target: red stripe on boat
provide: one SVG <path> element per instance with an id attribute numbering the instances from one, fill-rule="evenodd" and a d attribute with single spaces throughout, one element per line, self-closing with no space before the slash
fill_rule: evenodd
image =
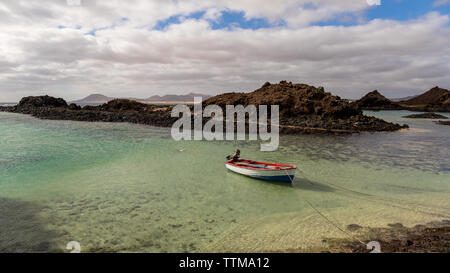
<path id="1" fill-rule="evenodd" d="M 269 163 L 253 161 L 249 160 L 241 159 L 236 162 L 230 161 L 229 161 L 225 163 L 239 168 L 258 170 L 272 171 L 277 170 L 287 170 L 296 169 L 296 166 L 292 165 L 283 164 Z M 273 166 L 276 167 L 272 169 L 266 168 L 258 168 L 240 165 L 239 163 L 256 164 L 258 164 L 268 166 Z M 283 169 L 280 168 L 283 167 L 287 167 Z"/>

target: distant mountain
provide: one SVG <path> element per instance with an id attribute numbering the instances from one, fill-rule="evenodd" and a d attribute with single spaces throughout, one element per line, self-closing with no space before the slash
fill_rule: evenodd
<path id="1" fill-rule="evenodd" d="M 190 93 L 186 95 L 170 95 L 158 96 L 158 95 L 147 98 L 145 101 L 162 102 L 169 102 L 173 101 L 180 102 L 190 102 L 194 101 L 194 97 L 202 97 L 204 101 L 212 96 L 196 93 Z"/>
<path id="2" fill-rule="evenodd" d="M 212 96 L 196 93 L 190 93 L 186 95 L 167 95 L 161 96 L 157 95 L 149 97 L 144 99 L 134 98 L 123 98 L 126 99 L 135 100 L 140 102 L 147 103 L 155 103 L 162 102 L 160 103 L 183 102 L 193 102 L 195 97 L 202 97 L 204 101 Z M 106 96 L 101 94 L 92 94 L 80 100 L 71 101 L 71 103 L 80 104 L 100 104 L 108 102 L 116 98 Z"/>
<path id="3" fill-rule="evenodd" d="M 402 102 L 400 103 L 407 105 L 443 105 L 450 106 L 450 91 L 446 89 L 440 88 L 436 86 L 423 94 Z"/>
<path id="4" fill-rule="evenodd" d="M 391 101 L 396 102 L 404 101 L 412 99 L 418 96 L 419 95 L 414 95 L 416 96 L 409 96 L 401 98 L 390 98 Z"/>
<path id="5" fill-rule="evenodd" d="M 106 95 L 98 94 L 92 94 L 80 100 L 71 101 L 71 103 L 81 104 L 94 103 L 105 103 L 114 99 L 115 98 L 104 96 Z"/>

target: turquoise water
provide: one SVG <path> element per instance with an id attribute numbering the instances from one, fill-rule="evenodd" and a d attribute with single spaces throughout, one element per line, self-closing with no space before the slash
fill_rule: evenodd
<path id="1" fill-rule="evenodd" d="M 281 136 L 279 151 L 270 153 L 260 152 L 258 142 L 176 142 L 171 139 L 169 130 L 129 124 L 95 123 L 38 120 L 24 115 L 0 113 L 0 251 L 33 252 L 65 251 L 66 244 L 71 241 L 79 241 L 84 252 L 170 252 L 263 251 L 308 250 L 322 245 L 322 239 L 329 237 L 343 238 L 347 236 L 317 214 L 308 204 L 305 199 L 344 229 L 348 224 L 357 224 L 364 227 L 385 227 L 392 222 L 410 226 L 450 218 L 450 127 L 436 124 L 429 120 L 404 119 L 405 111 L 366 112 L 390 121 L 410 124 L 411 129 L 403 132 L 364 134 L 348 136 Z M 224 166 L 224 160 L 238 146 L 245 158 L 294 164 L 300 168 L 293 186 L 258 181 L 228 172 Z"/>

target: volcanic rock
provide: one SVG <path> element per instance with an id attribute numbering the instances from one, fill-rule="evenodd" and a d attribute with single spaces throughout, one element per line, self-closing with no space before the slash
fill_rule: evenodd
<path id="1" fill-rule="evenodd" d="M 138 102 L 134 100 L 122 99 L 114 99 L 100 106 L 99 108 L 104 111 L 146 111 L 150 110 L 155 107 L 150 105 Z"/>
<path id="2" fill-rule="evenodd" d="M 434 87 L 428 91 L 423 94 L 408 100 L 399 103 L 406 107 L 404 109 L 419 111 L 442 112 L 450 112 L 450 92 L 449 90 L 437 87 Z"/>
<path id="3" fill-rule="evenodd" d="M 203 105 L 217 105 L 225 109 L 225 105 L 244 105 L 242 106 L 254 105 L 257 107 L 261 105 L 279 105 L 280 109 L 280 115 L 281 133 L 350 133 L 366 131 L 393 131 L 408 127 L 406 125 L 402 126 L 384 121 L 373 117 L 364 116 L 361 110 L 358 106 L 331 94 L 325 91 L 323 87 L 316 87 L 303 84 L 294 84 L 290 82 L 283 81 L 278 84 L 265 83 L 261 88 L 250 93 L 229 93 L 216 96 L 205 101 Z"/>
<path id="4" fill-rule="evenodd" d="M 442 125 L 445 125 L 449 126 L 450 125 L 450 121 L 437 121 L 434 123 Z"/>
<path id="5" fill-rule="evenodd" d="M 78 105 L 74 103 L 71 103 L 68 107 L 69 110 L 81 110 L 81 107 Z"/>
<path id="6" fill-rule="evenodd" d="M 61 98 L 55 98 L 47 95 L 45 96 L 31 96 L 22 98 L 18 105 L 21 107 L 66 107 L 68 106 L 65 100 Z"/>
<path id="7" fill-rule="evenodd" d="M 215 104 L 225 108 L 226 105 L 253 105 L 257 107 L 261 105 L 280 105 L 280 132 L 288 134 L 309 133 L 319 134 L 328 133 L 337 133 L 347 134 L 367 131 L 371 132 L 380 131 L 395 131 L 408 126 L 402 126 L 373 117 L 364 116 L 357 106 L 329 93 L 324 91 L 323 87 L 318 88 L 304 84 L 295 84 L 283 81 L 278 84 L 265 83 L 262 88 L 250 93 L 230 93 L 217 96 L 204 101 L 204 106 Z M 115 99 L 99 106 L 86 106 L 82 108 L 72 103 L 69 107 L 64 100 L 46 96 L 44 97 L 26 97 L 17 106 L 0 108 L 0 111 L 5 111 L 32 115 L 42 119 L 114 122 L 129 122 L 164 127 L 170 127 L 179 118 L 171 118 L 171 106 L 159 106 L 146 104 L 126 99 Z M 204 118 L 203 123 L 207 122 L 209 118 Z"/>
<path id="8" fill-rule="evenodd" d="M 376 90 L 373 91 L 367 94 L 359 100 L 353 103 L 358 106 L 358 108 L 366 110 L 390 110 L 401 109 L 400 105 L 394 102 L 393 102 L 385 97 Z"/>
<path id="9" fill-rule="evenodd" d="M 278 84 L 265 84 L 262 88 L 250 93 L 231 93 L 219 95 L 209 99 L 204 102 L 205 106 L 213 104 L 218 105 L 224 108 L 227 105 L 238 105 L 240 104 L 244 106 L 253 105 L 257 107 L 261 105 L 279 105 L 280 109 L 280 116 L 284 118 L 297 117 L 301 115 L 311 115 L 325 117 L 347 118 L 353 116 L 363 114 L 358 108 L 353 106 L 336 96 L 331 95 L 330 93 L 324 92 L 323 88 L 317 88 L 304 84 L 294 84 L 283 81 Z"/>
<path id="10" fill-rule="evenodd" d="M 402 101 L 401 103 L 403 104 L 410 105 L 450 105 L 450 91 L 436 86 L 423 94 L 406 101 Z"/>
<path id="11" fill-rule="evenodd" d="M 328 238 L 329 248 L 333 252 L 345 252 L 368 253 L 367 244 L 371 241 L 375 241 L 380 242 L 382 253 L 448 253 L 450 250 L 450 226 L 444 221 L 440 222 L 433 222 L 413 228 L 403 227 L 403 225 L 394 226 L 390 228 L 369 228 L 364 235 L 369 238 L 361 245 L 361 241 L 357 241 L 346 239 L 340 239 Z"/>
<path id="12" fill-rule="evenodd" d="M 422 114 L 416 114 L 405 116 L 403 117 L 406 118 L 415 118 L 432 119 L 448 119 L 448 117 L 439 114 L 433 113 L 424 113 Z"/>

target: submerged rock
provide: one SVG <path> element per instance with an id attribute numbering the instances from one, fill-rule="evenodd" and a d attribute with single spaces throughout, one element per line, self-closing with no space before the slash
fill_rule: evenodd
<path id="1" fill-rule="evenodd" d="M 352 231 L 352 232 L 355 231 L 362 229 L 362 227 L 356 224 L 351 224 L 347 226 L 347 230 Z"/>
<path id="2" fill-rule="evenodd" d="M 438 121 L 434 123 L 442 125 L 448 125 L 446 126 L 450 125 L 450 121 Z"/>
<path id="3" fill-rule="evenodd" d="M 364 243 L 368 243 L 371 241 L 376 241 L 380 243 L 381 247 L 381 252 L 386 253 L 448 253 L 450 250 L 450 226 L 444 222 L 430 223 L 426 225 L 421 225 L 411 228 L 405 227 L 400 224 L 389 224 L 390 228 L 369 228 L 364 236 L 368 238 Z M 365 253 L 370 252 L 365 244 L 364 245 L 360 242 L 347 239 L 329 239 L 330 243 L 329 248 L 333 252 L 350 252 Z"/>
<path id="4" fill-rule="evenodd" d="M 403 224 L 399 223 L 395 223 L 391 224 L 388 224 L 389 227 L 394 228 L 403 228 L 404 227 Z"/>
<path id="5" fill-rule="evenodd" d="M 448 119 L 448 117 L 439 114 L 433 113 L 424 113 L 422 114 L 416 114 L 405 116 L 403 117 L 406 118 L 415 118 L 432 119 Z"/>

